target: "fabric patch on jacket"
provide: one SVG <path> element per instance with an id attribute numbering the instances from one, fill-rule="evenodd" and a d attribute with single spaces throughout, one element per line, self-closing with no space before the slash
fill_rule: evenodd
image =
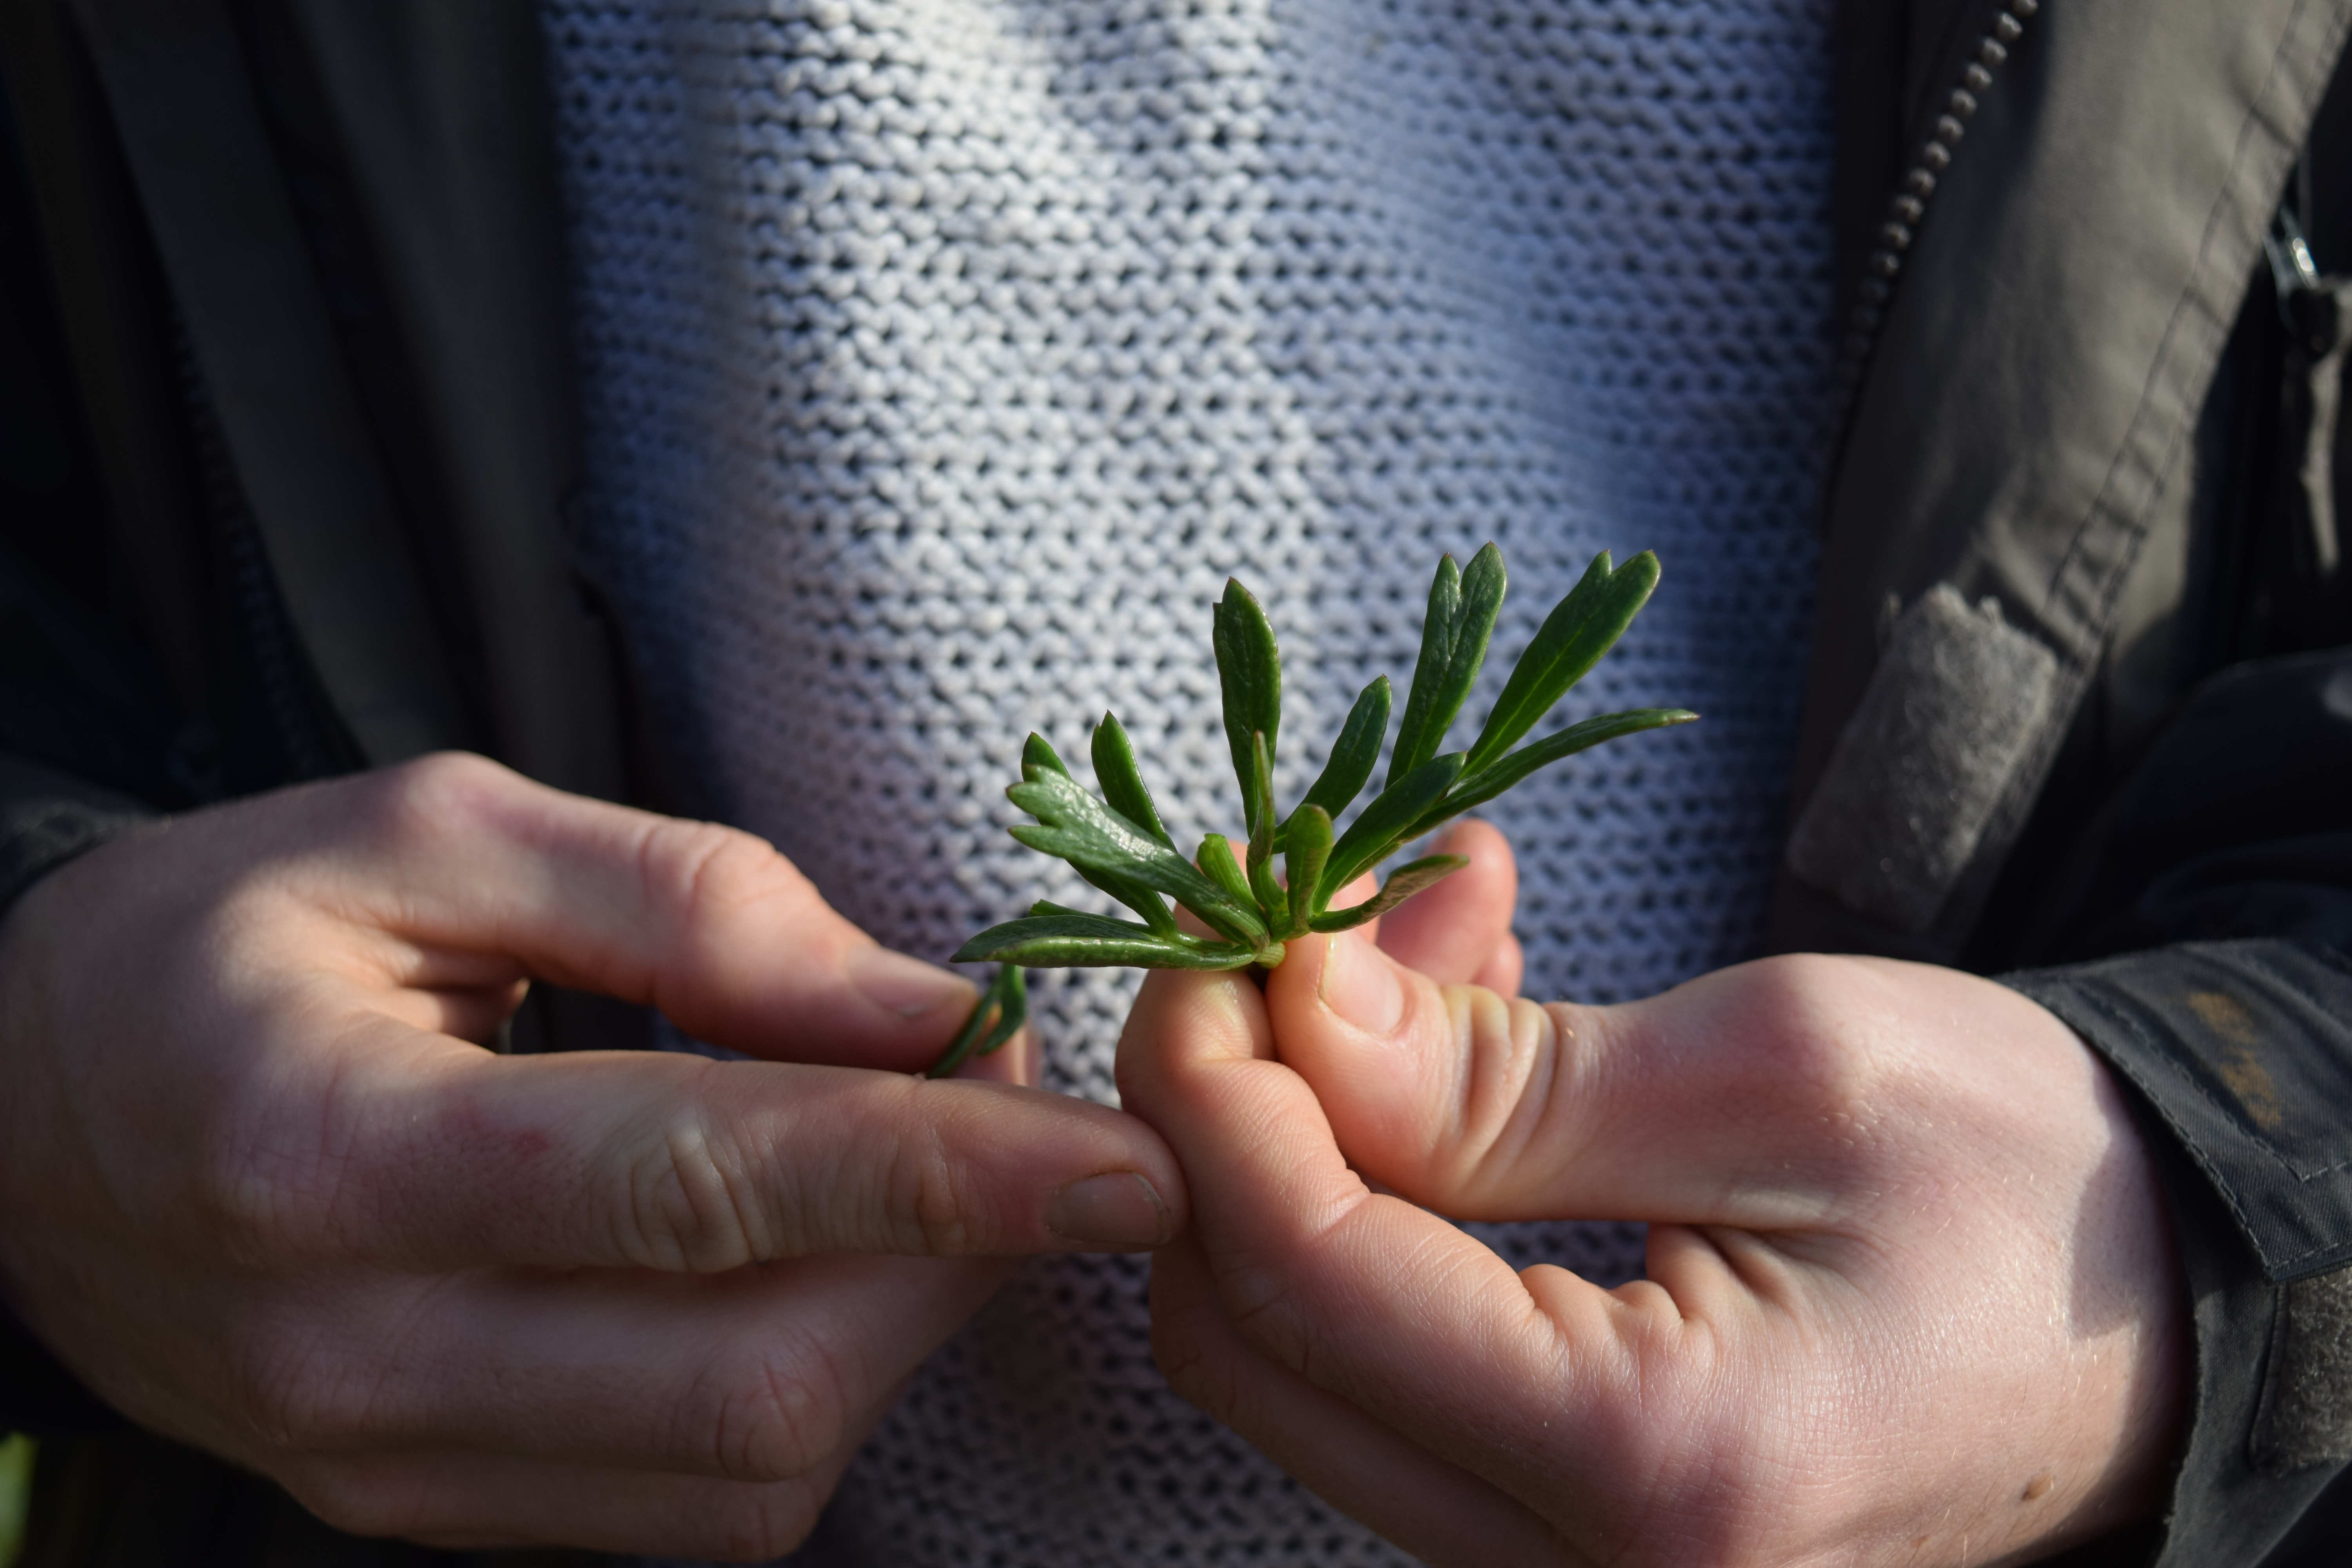
<path id="1" fill-rule="evenodd" d="M 1787 853 L 1790 870 L 1849 909 L 1908 934 L 1926 932 L 1970 860 L 2016 767 L 2027 756 L 2051 710 L 2058 677 L 2057 657 L 2030 633 L 2009 625 L 1990 597 L 1972 608 L 1951 584 L 1937 584 L 1902 615 L 1860 704 L 1842 731 L 1826 771 L 1797 824 Z"/>
<path id="2" fill-rule="evenodd" d="M 2292 1282 L 2280 1289 L 2263 1392 L 2250 1440 L 2250 1456 L 2255 1468 L 2272 1475 L 2352 1460 L 2352 1268 L 2339 1268 L 2330 1273 Z"/>

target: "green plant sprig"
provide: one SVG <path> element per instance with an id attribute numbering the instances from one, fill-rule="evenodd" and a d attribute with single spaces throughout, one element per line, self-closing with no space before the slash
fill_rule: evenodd
<path id="1" fill-rule="evenodd" d="M 1448 820 L 1500 795 L 1545 766 L 1609 740 L 1697 718 L 1684 709 L 1637 709 L 1586 719 L 1524 746 L 1518 744 L 1618 641 L 1655 587 L 1660 566 L 1647 551 L 1617 568 L 1604 551 L 1541 624 L 1475 738 L 1465 751 L 1439 752 L 1483 665 L 1507 586 L 1502 555 L 1491 542 L 1463 569 L 1445 555 L 1432 584 L 1418 658 L 1382 787 L 1343 832 L 1334 824 L 1370 782 L 1388 728 L 1393 694 L 1386 676 L 1373 679 L 1354 703 L 1321 773 L 1286 817 L 1276 812 L 1272 779 L 1280 726 L 1281 661 L 1273 630 L 1257 601 L 1234 579 L 1215 606 L 1213 642 L 1220 676 L 1223 722 L 1242 798 L 1243 850 L 1221 834 L 1206 834 L 1191 860 L 1181 855 L 1143 780 L 1128 734 L 1110 712 L 1094 730 L 1090 754 L 1099 795 L 1081 786 L 1043 737 L 1029 736 L 1011 800 L 1036 820 L 1010 829 L 1022 843 L 1061 858 L 1139 918 L 1130 921 L 1040 901 L 1024 917 L 978 932 L 955 953 L 954 962 L 995 961 L 1001 970 L 931 1076 L 941 1076 L 1011 1039 L 1027 1013 L 1022 967 L 1126 966 L 1222 971 L 1279 965 L 1286 942 L 1307 934 L 1344 931 L 1382 915 L 1468 863 L 1463 856 L 1430 855 L 1397 867 L 1370 900 L 1336 910 L 1331 900 L 1360 877 Z M 1179 926 L 1171 900 L 1214 934 L 1198 936 Z"/>

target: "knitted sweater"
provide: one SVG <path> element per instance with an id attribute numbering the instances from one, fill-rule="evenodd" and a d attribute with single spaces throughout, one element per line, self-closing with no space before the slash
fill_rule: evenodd
<path id="1" fill-rule="evenodd" d="M 1177 836 L 1237 828 L 1208 643 L 1210 601 L 1234 573 L 1265 602 L 1286 654 L 1284 796 L 1301 790 L 1364 681 L 1409 675 L 1432 565 L 1497 540 L 1514 577 L 1476 717 L 1538 617 L 1599 549 L 1658 551 L 1664 584 L 1632 635 L 1561 710 L 1683 704 L 1706 721 L 1621 742 L 1559 767 L 1489 808 L 1520 854 L 1528 994 L 1601 1002 L 1644 995 L 1745 954 L 1756 937 L 1777 841 L 1807 620 L 1827 363 L 1830 0 L 546 0 L 573 224 L 592 432 L 583 547 L 621 619 L 678 799 L 770 837 L 849 916 L 886 942 L 933 959 L 1040 897 L 1099 907 L 1073 874 L 1006 837 L 1021 738 L 1034 728 L 1075 757 L 1106 707 L 1120 714 Z M 927 1368 L 849 1471 L 811 1558 L 881 1563 L 1391 1563 L 1397 1556 L 1167 1392 L 1150 1363 L 1141 1259 L 1071 1258 L 1030 1265 Z M 1110 1100 L 1112 1053 L 1133 974 L 1041 973 L 1034 996 L 1053 1088 Z M 1481 1227 L 1516 1262 L 1553 1259 L 1613 1280 L 1639 1272 L 1637 1226 Z"/>

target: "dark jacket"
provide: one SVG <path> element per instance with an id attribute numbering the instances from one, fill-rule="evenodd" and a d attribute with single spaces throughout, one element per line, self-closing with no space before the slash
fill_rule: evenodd
<path id="1" fill-rule="evenodd" d="M 2346 1562 L 2352 1498 L 2330 1490 L 2352 1452 L 2352 591 L 2334 510 L 2345 290 L 2323 268 L 2352 262 L 2352 105 L 2329 97 L 2352 0 L 1848 0 L 1840 37 L 1843 422 L 1830 459 L 1819 616 L 1772 945 L 1895 953 L 2000 973 L 2069 1020 L 2132 1085 L 2167 1175 L 2199 1324 L 2198 1408 L 2169 1521 L 2085 1560 L 2231 1564 Z M 629 742 L 626 661 L 569 545 L 575 444 L 561 233 L 537 17 L 528 0 L 0 0 L 8 166 L 0 172 L 0 395 L 7 399 L 0 471 L 0 900 L 134 818 L 456 744 L 564 787 L 662 804 Z M 115 1424 L 20 1334 L 0 1352 L 0 1420 L 65 1435 L 44 1446 L 34 1563 L 404 1561 L 420 1552 L 335 1538 L 265 1483 Z M 534 995 L 517 1047 L 628 1043 L 641 1019 L 561 994 Z M 2266 252 L 2284 201 L 2321 272 Z"/>

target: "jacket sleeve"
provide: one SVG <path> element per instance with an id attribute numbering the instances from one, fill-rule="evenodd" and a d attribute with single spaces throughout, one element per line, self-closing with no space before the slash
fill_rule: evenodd
<path id="1" fill-rule="evenodd" d="M 156 815 L 153 808 L 21 757 L 0 754 L 0 920 L 5 920 L 26 892 L 44 875 Z M 103 1431 L 120 1424 L 120 1416 L 84 1390 L 20 1322 L 0 1295 L 0 1431 L 18 1431 L 42 1436 Z"/>
<path id="2" fill-rule="evenodd" d="M 2352 1562 L 2352 652 L 2341 649 L 2253 662 L 2224 671 L 2191 696 L 2085 840 L 2052 904 L 2073 936 L 2056 955 L 2079 961 L 2003 977 L 2074 1027 L 2130 1087 L 2165 1179 L 2195 1315 L 2194 1417 L 2167 1522 L 2161 1568 L 2314 1568 Z"/>
<path id="3" fill-rule="evenodd" d="M 2193 1306 L 2196 1350 L 2191 1431 L 2167 1521 L 2160 1568 L 2340 1563 L 2349 1498 L 2331 1489 L 2352 1454 L 2352 959 L 2312 942 L 2269 938 L 2176 945 L 2005 978 L 2074 1027 L 2132 1088 L 2165 1179 Z"/>
<path id="4" fill-rule="evenodd" d="M 26 890 L 44 875 L 157 814 L 154 808 L 29 760 L 0 753 L 0 919 L 4 919 Z"/>

